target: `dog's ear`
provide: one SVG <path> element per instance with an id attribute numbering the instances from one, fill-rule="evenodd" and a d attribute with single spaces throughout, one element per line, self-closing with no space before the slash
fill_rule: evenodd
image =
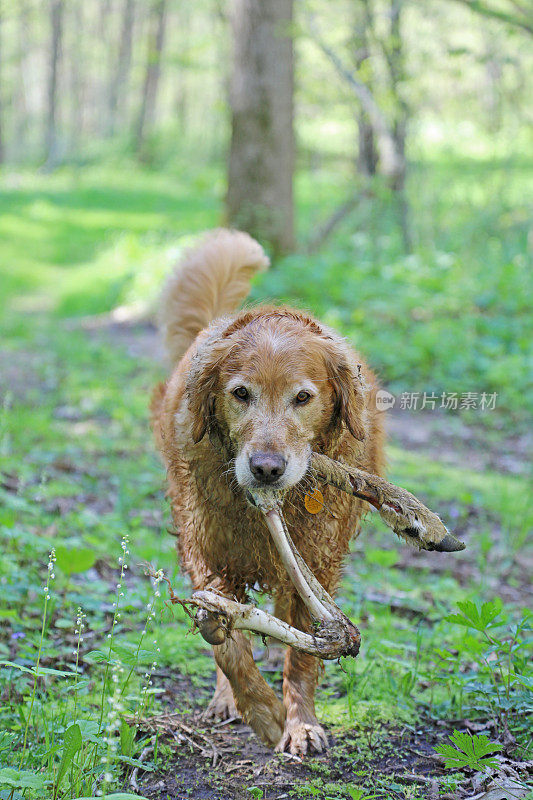
<path id="1" fill-rule="evenodd" d="M 191 432 L 194 443 L 198 443 L 203 438 L 209 427 L 213 422 L 215 414 L 215 392 L 217 384 L 217 375 L 210 370 L 205 369 L 199 375 L 197 380 L 190 382 L 188 389 L 188 406 L 192 416 L 192 428 Z"/>
<path id="2" fill-rule="evenodd" d="M 345 355 L 335 348 L 328 348 L 326 356 L 326 363 L 330 384 L 333 390 L 334 398 L 334 404 L 331 422 L 332 427 L 336 427 L 343 421 L 354 438 L 361 441 L 365 439 L 365 433 L 362 421 L 364 406 L 363 389 L 359 375 L 355 374 Z"/>
<path id="3" fill-rule="evenodd" d="M 187 384 L 188 406 L 192 416 L 192 427 L 191 432 L 194 443 L 200 442 L 209 428 L 213 424 L 215 417 L 215 396 L 218 388 L 219 372 L 218 364 L 211 359 L 199 368 L 191 370 Z"/>
<path id="4" fill-rule="evenodd" d="M 195 443 L 199 443 L 206 433 L 218 422 L 216 418 L 216 395 L 220 388 L 220 370 L 225 359 L 230 353 L 232 349 L 232 344 L 225 340 L 220 341 L 220 328 L 214 328 L 210 336 L 206 338 L 193 358 L 187 382 L 186 390 L 188 399 L 188 407 L 192 417 L 192 438 Z"/>

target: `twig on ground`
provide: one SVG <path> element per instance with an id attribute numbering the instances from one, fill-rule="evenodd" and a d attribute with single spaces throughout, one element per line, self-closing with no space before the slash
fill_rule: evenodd
<path id="1" fill-rule="evenodd" d="M 136 766 L 133 770 L 130 779 L 129 783 L 131 787 L 135 792 L 139 792 L 139 786 L 137 780 L 138 772 L 140 767 Z M 150 744 L 143 749 L 138 759 L 141 763 L 146 757 L 154 748 L 153 744 Z"/>
<path id="2" fill-rule="evenodd" d="M 128 724 L 135 724 L 142 729 L 155 732 L 162 732 L 172 736 L 178 741 L 183 740 L 187 741 L 193 748 L 198 750 L 204 755 L 210 755 L 212 758 L 212 766 L 214 767 L 219 759 L 220 755 L 212 739 L 184 722 L 177 714 L 170 713 L 147 717 L 141 717 L 138 721 L 131 717 L 124 718 Z"/>

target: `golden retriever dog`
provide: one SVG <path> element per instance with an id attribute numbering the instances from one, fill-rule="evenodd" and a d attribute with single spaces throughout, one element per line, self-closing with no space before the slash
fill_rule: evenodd
<path id="1" fill-rule="evenodd" d="M 323 489 L 324 505 L 320 514 L 307 512 L 304 497 L 314 484 L 307 468 L 312 450 L 378 474 L 383 464 L 383 432 L 374 400 L 377 380 L 361 358 L 337 333 L 299 310 L 269 305 L 234 311 L 247 295 L 252 274 L 267 268 L 269 263 L 260 245 L 245 233 L 221 229 L 207 234 L 201 243 L 187 254 L 165 287 L 162 312 L 168 350 L 174 366 L 170 379 L 156 388 L 152 399 L 152 419 L 157 444 L 166 467 L 173 520 L 177 530 L 179 555 L 195 589 L 211 588 L 244 602 L 248 591 L 258 588 L 274 597 L 275 615 L 304 631 L 312 630 L 308 613 L 288 578 L 259 511 L 245 499 L 249 488 L 284 490 L 284 513 L 293 541 L 310 569 L 330 594 L 336 592 L 344 559 L 366 506 L 362 501 L 328 487 Z M 212 647 L 217 668 L 216 690 L 205 715 L 225 719 L 238 713 L 267 745 L 296 754 L 323 750 L 327 738 L 315 715 L 314 697 L 319 666 L 315 657 L 287 648 L 283 676 L 283 703 L 265 681 L 254 662 L 250 640 L 241 632 L 234 632 L 224 644 Z M 221 437 L 229 443 L 230 455 L 215 444 Z"/>

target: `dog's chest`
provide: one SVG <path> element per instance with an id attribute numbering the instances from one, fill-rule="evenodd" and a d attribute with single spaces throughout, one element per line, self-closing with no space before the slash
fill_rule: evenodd
<path id="1" fill-rule="evenodd" d="M 249 506 L 240 490 L 221 491 L 220 480 L 213 479 L 201 483 L 194 481 L 196 498 L 191 498 L 194 517 L 192 534 L 207 566 L 213 574 L 224 578 L 235 587 L 250 587 L 256 584 L 265 589 L 288 589 L 287 575 L 268 530 L 258 510 Z M 329 584 L 328 574 L 337 573 L 359 515 L 356 504 L 345 495 L 339 503 L 335 493 L 325 492 L 326 507 L 318 514 L 311 514 L 306 510 L 303 493 L 292 493 L 285 499 L 284 510 L 291 536 L 307 565 Z"/>

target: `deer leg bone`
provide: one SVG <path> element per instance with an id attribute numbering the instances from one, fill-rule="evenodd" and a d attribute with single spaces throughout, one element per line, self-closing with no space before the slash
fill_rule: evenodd
<path id="1" fill-rule="evenodd" d="M 304 633 L 251 604 L 241 604 L 212 591 L 197 591 L 189 602 L 197 607 L 196 624 L 206 641 L 216 645 L 222 644 L 233 630 L 241 629 L 272 637 L 285 644 L 324 659 L 350 655 L 355 657 L 359 651 L 360 637 L 359 631 L 341 611 L 307 566 L 291 539 L 281 511 L 282 495 L 271 492 L 249 491 L 247 497 L 263 514 L 267 526 L 292 583 L 317 625 L 314 634 Z M 464 549 L 465 545 L 453 536 L 438 517 L 409 492 L 365 471 L 335 461 L 321 454 L 312 453 L 310 470 L 326 483 L 364 500 L 376 508 L 388 526 L 410 543 L 423 549 L 452 552 Z"/>
<path id="2" fill-rule="evenodd" d="M 282 561 L 295 588 L 314 619 L 322 621 L 331 621 L 337 616 L 331 606 L 332 602 L 306 565 L 291 540 L 279 507 L 275 506 L 267 511 L 263 511 L 266 524 L 273 539 Z M 340 612 L 333 603 L 334 609 Z"/>
<path id="3" fill-rule="evenodd" d="M 231 630 L 242 629 L 269 636 L 295 648 L 324 659 L 337 658 L 342 655 L 356 656 L 359 649 L 360 639 L 359 631 L 340 610 L 309 569 L 296 548 L 286 527 L 279 503 L 273 495 L 254 493 L 249 499 L 261 511 L 289 577 L 317 626 L 314 634 L 305 633 L 252 605 L 237 603 L 217 593 L 206 591 L 196 592 L 190 601 L 200 609 L 196 615 L 196 624 L 204 638 L 211 644 L 222 644 L 229 635 Z"/>
<path id="4" fill-rule="evenodd" d="M 421 549 L 445 552 L 455 552 L 465 549 L 465 544 L 451 534 L 438 516 L 419 501 L 416 497 L 406 490 L 388 482 L 378 476 L 357 468 L 340 463 L 322 454 L 312 453 L 310 465 L 311 471 L 325 482 L 341 490 L 364 500 L 377 509 L 385 523 L 398 535 L 402 537 L 409 543 Z"/>
<path id="5" fill-rule="evenodd" d="M 336 659 L 342 656 L 356 656 L 359 650 L 360 638 L 358 630 L 352 625 L 347 626 L 344 621 L 346 618 L 331 620 L 319 626 L 314 634 L 303 632 L 263 610 L 251 604 L 242 604 L 213 591 L 202 590 L 194 593 L 189 603 L 198 607 L 195 619 L 195 623 L 204 639 L 214 645 L 222 645 L 230 635 L 232 630 L 247 630 L 263 636 L 269 636 L 291 647 L 323 659 Z"/>

